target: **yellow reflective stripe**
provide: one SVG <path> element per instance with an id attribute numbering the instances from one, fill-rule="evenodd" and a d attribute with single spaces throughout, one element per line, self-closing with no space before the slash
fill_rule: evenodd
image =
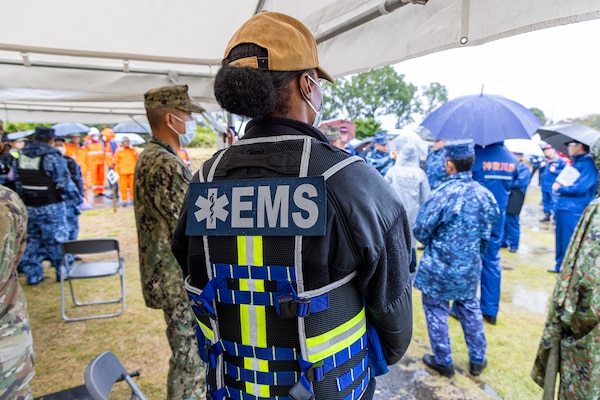
<path id="1" fill-rule="evenodd" d="M 242 344 L 254 347 L 267 348 L 266 329 L 266 313 L 265 306 L 239 304 Z M 238 265 L 242 265 L 255 266 L 263 266 L 263 242 L 262 237 L 258 236 L 249 237 L 245 236 L 237 236 L 238 261 Z M 264 280 L 249 279 L 238 279 L 239 291 L 249 291 L 250 293 L 261 292 L 265 292 Z M 243 362 L 246 369 L 255 371 L 255 382 L 256 380 L 256 371 L 269 372 L 269 364 L 267 360 L 263 360 L 253 357 L 246 357 Z M 250 382 L 245 382 L 245 391 L 250 394 L 259 397 L 270 397 L 270 387 L 267 385 L 262 385 Z"/>
<path id="2" fill-rule="evenodd" d="M 348 321 L 332 330 L 318 336 L 307 338 L 308 353 L 308 360 L 311 362 L 319 361 L 332 355 L 348 347 L 353 343 L 361 338 L 366 332 L 366 326 L 365 311 L 363 307 L 357 315 Z"/>
<path id="3" fill-rule="evenodd" d="M 214 333 L 211 328 L 203 323 L 196 317 L 196 321 L 205 337 L 208 339 L 212 342 L 214 338 Z"/>

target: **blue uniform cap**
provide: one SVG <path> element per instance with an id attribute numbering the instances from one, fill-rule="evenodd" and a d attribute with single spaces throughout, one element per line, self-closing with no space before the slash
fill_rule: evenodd
<path id="1" fill-rule="evenodd" d="M 375 134 L 374 143 L 377 144 L 386 144 L 388 143 L 387 134 L 384 132 L 376 132 Z"/>
<path id="2" fill-rule="evenodd" d="M 464 158 L 474 156 L 474 144 L 473 140 L 469 139 L 463 140 L 458 140 L 446 142 L 444 146 L 445 154 L 445 158 L 455 159 Z"/>
<path id="3" fill-rule="evenodd" d="M 54 138 L 55 136 L 55 131 L 53 128 L 43 127 L 36 127 L 34 132 L 36 139 L 43 140 L 49 140 Z"/>

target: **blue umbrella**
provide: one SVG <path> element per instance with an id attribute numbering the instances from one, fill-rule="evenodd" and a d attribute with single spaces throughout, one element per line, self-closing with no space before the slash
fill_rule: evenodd
<path id="1" fill-rule="evenodd" d="M 59 123 L 52 126 L 55 131 L 55 135 L 60 137 L 64 137 L 73 135 L 82 134 L 89 132 L 90 127 L 84 124 L 78 123 Z"/>
<path id="2" fill-rule="evenodd" d="M 129 122 L 121 122 L 123 123 L 118 123 L 112 127 L 113 132 L 118 133 L 126 133 L 147 134 L 151 134 L 151 129 L 149 123 Z"/>
<path id="3" fill-rule="evenodd" d="M 430 130 L 434 139 L 452 140 L 459 139 L 473 139 L 475 143 L 483 146 L 509 139 L 530 139 L 541 124 L 538 118 L 529 110 L 520 104 L 501 96 L 480 94 L 460 97 L 454 99 L 446 103 L 431 113 L 420 125 Z"/>

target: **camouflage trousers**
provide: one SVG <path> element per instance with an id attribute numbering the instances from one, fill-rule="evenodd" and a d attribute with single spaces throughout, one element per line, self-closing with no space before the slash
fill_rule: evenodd
<path id="1" fill-rule="evenodd" d="M 27 224 L 27 242 L 26 249 L 19 266 L 25 274 L 29 284 L 38 284 L 44 277 L 42 260 L 49 260 L 52 265 L 57 268 L 62 264 L 62 253 L 60 247 L 60 243 L 68 239 L 68 228 L 66 216 L 66 207 L 65 202 L 62 202 L 40 207 L 33 207 L 27 206 L 28 221 Z"/>
<path id="2" fill-rule="evenodd" d="M 449 301 L 432 298 L 423 293 L 422 296 L 422 302 L 426 319 L 431 347 L 434 354 L 435 362 L 442 365 L 451 365 L 453 361 L 452 356 L 451 344 L 448 332 L 448 319 L 450 311 Z M 483 320 L 478 298 L 468 300 L 454 300 L 456 315 L 460 321 L 468 349 L 470 361 L 474 363 L 482 363 L 486 357 L 487 342 L 485 336 L 483 325 Z"/>
<path id="3" fill-rule="evenodd" d="M 31 400 L 33 397 L 29 384 L 35 373 L 34 370 L 33 351 L 30 345 L 26 351 L 14 358 L 9 360 L 3 360 L 0 364 L 0 400 Z"/>
<path id="4" fill-rule="evenodd" d="M 200 359 L 195 327 L 196 322 L 188 302 L 176 305 L 173 309 L 163 309 L 165 320 L 167 324 L 166 333 L 172 353 L 169 362 L 169 367 L 167 387 L 167 400 L 199 400 L 205 398 L 206 384 L 206 370 L 204 362 Z"/>

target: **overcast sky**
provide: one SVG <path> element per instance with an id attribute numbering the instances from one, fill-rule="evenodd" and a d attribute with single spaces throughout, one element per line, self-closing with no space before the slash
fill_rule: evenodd
<path id="1" fill-rule="evenodd" d="M 401 63 L 396 65 L 397 72 L 405 75 L 405 80 L 418 86 L 439 82 L 448 89 L 450 100 L 455 97 L 480 93 L 483 85 L 483 93 L 501 95 L 518 102 L 528 108 L 535 107 L 541 109 L 548 118 L 556 122 L 565 118 L 574 118 L 593 113 L 600 114 L 600 66 L 598 44 L 600 37 L 600 19 L 531 32 L 477 46 L 444 51 Z"/>

